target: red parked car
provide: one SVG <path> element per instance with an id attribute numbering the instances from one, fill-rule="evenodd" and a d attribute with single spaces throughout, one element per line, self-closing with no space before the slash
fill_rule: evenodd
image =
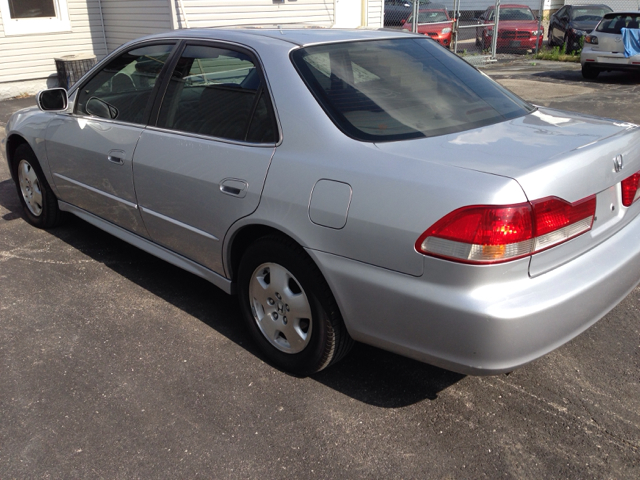
<path id="1" fill-rule="evenodd" d="M 497 46 L 498 49 L 521 50 L 535 49 L 537 39 L 538 47 L 542 47 L 544 31 L 542 25 L 538 30 L 538 20 L 529 7 L 525 5 L 513 4 L 500 5 Z M 491 6 L 485 11 L 477 21 L 480 26 L 476 28 L 476 45 L 486 49 L 490 48 L 494 31 L 494 26 L 484 24 L 493 24 L 495 20 L 495 7 Z"/>
<path id="2" fill-rule="evenodd" d="M 429 4 L 429 9 L 420 9 L 418 16 L 418 23 L 417 32 L 430 37 L 445 47 L 450 48 L 452 37 L 453 24 L 455 20 L 451 19 L 445 6 L 436 4 Z M 402 22 L 405 30 L 412 30 L 413 18 L 412 14 L 407 20 Z"/>

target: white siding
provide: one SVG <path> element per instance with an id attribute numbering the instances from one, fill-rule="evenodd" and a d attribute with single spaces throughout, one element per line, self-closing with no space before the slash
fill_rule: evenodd
<path id="1" fill-rule="evenodd" d="M 384 12 L 384 0 L 368 0 L 368 10 L 367 15 L 368 17 L 367 26 L 371 28 L 383 28 Z"/>
<path id="2" fill-rule="evenodd" d="M 96 55 L 99 59 L 106 54 L 97 0 L 67 0 L 71 27 L 71 32 L 59 32 L 53 33 L 6 36 L 0 18 L 0 83 L 44 79 L 56 73 L 54 58 L 75 54 L 84 53 Z"/>
<path id="3" fill-rule="evenodd" d="M 290 23 L 329 26 L 334 22 L 334 0 L 299 0 L 295 1 L 287 0 L 278 4 L 271 0 L 183 0 L 179 2 L 175 0 L 179 28 L 194 28 L 216 26 L 282 24 Z M 183 4 L 184 10 L 180 9 L 179 3 Z M 183 12 L 186 16 L 186 24 Z"/>
<path id="4" fill-rule="evenodd" d="M 103 14 L 109 51 L 112 51 L 124 43 L 145 35 L 167 31 L 172 29 L 171 22 L 172 17 L 169 0 L 102 0 Z"/>

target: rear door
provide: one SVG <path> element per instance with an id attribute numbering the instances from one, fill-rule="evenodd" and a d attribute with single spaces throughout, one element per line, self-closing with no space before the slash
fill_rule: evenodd
<path id="1" fill-rule="evenodd" d="M 191 43 L 186 44 L 169 79 L 158 112 L 157 125 L 142 132 L 134 157 L 134 174 L 137 197 L 142 217 L 152 239 L 156 242 L 223 275 L 222 241 L 231 224 L 257 208 L 268 168 L 279 136 L 270 99 L 256 56 L 248 50 L 225 44 Z"/>
<path id="2" fill-rule="evenodd" d="M 132 161 L 135 148 L 146 122 L 151 106 L 157 78 L 176 43 L 156 45 L 137 46 L 119 55 L 108 63 L 78 89 L 74 114 L 57 115 L 48 126 L 46 141 L 47 154 L 57 189 L 62 200 L 92 213 L 140 235 L 147 236 L 146 232 L 137 208 L 133 182 Z"/>

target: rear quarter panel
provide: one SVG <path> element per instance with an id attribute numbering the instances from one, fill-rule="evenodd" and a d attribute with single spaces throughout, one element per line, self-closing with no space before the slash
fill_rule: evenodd
<path id="1" fill-rule="evenodd" d="M 291 236 L 304 247 L 334 254 L 415 276 L 423 273 L 423 256 L 415 251 L 414 244 L 420 234 L 447 213 L 464 205 L 490 203 L 517 203 L 526 201 L 523 191 L 515 181 L 507 178 L 435 163 L 433 156 L 426 147 L 422 158 L 405 158 L 383 151 L 374 144 L 357 141 L 348 137 L 335 126 L 309 91 L 288 58 L 266 51 L 261 53 L 282 129 L 283 140 L 277 148 L 268 173 L 260 205 L 253 215 L 234 224 L 226 239 L 228 256 L 228 242 L 240 228 L 253 223 L 270 225 Z M 345 226 L 341 229 L 329 228 L 314 224 L 309 217 L 309 203 L 314 185 L 323 178 L 349 184 L 353 192 Z M 442 141 L 437 137 L 430 140 L 435 144 Z"/>

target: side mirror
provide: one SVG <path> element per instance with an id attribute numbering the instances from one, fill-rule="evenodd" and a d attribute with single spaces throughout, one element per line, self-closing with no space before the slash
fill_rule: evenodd
<path id="1" fill-rule="evenodd" d="M 44 111 L 62 111 L 66 109 L 68 105 L 68 96 L 67 91 L 63 88 L 54 88 L 45 90 L 39 92 L 36 97 L 36 102 L 39 108 Z"/>
<path id="2" fill-rule="evenodd" d="M 402 19 L 400 22 L 401 25 L 405 25 L 406 21 L 405 19 Z"/>
<path id="3" fill-rule="evenodd" d="M 87 113 L 93 116 L 109 119 L 116 119 L 119 113 L 117 108 L 102 100 L 96 97 L 91 97 L 88 101 L 85 108 Z"/>

